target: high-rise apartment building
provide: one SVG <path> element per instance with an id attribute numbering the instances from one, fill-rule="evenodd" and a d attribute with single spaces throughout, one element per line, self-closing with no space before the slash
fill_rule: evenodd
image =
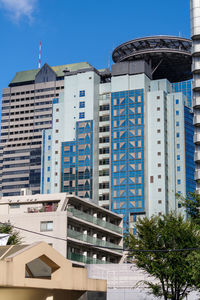
<path id="1" fill-rule="evenodd" d="M 4 196 L 12 196 L 19 195 L 21 188 L 29 188 L 33 194 L 40 193 L 41 156 L 42 130 L 47 129 L 52 127 L 52 105 L 53 99 L 58 97 L 60 92 L 64 89 L 64 75 L 63 70 L 67 68 L 72 71 L 90 66 L 86 63 L 80 63 L 78 64 L 66 65 L 62 66 L 50 67 L 46 64 L 40 69 L 21 72 L 16 73 L 15 77 L 10 83 L 8 88 L 3 89 L 2 106 L 1 123 L 0 166 L 0 193 Z"/>
<path id="2" fill-rule="evenodd" d="M 64 71 L 64 90 L 54 99 L 52 108 L 53 116 L 51 129 L 43 130 L 41 193 L 47 193 L 66 192 L 86 198 L 98 199 L 99 204 L 120 214 L 124 215 L 124 226 L 136 220 L 137 216 L 167 213 L 171 210 L 181 210 L 175 196 L 176 192 L 186 196 L 187 192 L 195 190 L 193 155 L 194 157 L 192 112 L 191 107 L 191 41 L 183 38 L 160 36 L 134 40 L 123 44 L 116 48 L 113 53 L 113 64 L 111 70 L 97 70 L 91 66 L 71 72 L 67 67 Z"/>
<path id="3" fill-rule="evenodd" d="M 195 176 L 197 191 L 198 194 L 200 194 L 200 126 L 200 76 L 200 50 L 199 52 L 200 46 L 200 2 L 197 0 L 190 0 L 191 29 L 192 45 L 193 43 L 192 52 L 192 64 L 193 80 L 194 78 L 193 85 L 193 103 L 194 119 L 195 133 L 194 137 L 195 149 L 195 162 L 196 166 L 195 171 Z"/>

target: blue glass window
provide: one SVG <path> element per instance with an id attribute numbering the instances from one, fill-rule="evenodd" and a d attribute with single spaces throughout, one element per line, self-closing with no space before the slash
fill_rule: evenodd
<path id="1" fill-rule="evenodd" d="M 177 166 L 177 170 L 178 172 L 182 169 L 181 168 L 180 166 Z"/>
<path id="2" fill-rule="evenodd" d="M 47 170 L 50 171 L 50 167 L 48 167 Z"/>
<path id="3" fill-rule="evenodd" d="M 51 135 L 49 135 L 48 138 L 48 140 L 51 140 Z"/>
<path id="4" fill-rule="evenodd" d="M 47 190 L 47 194 L 50 194 L 50 190 L 48 188 Z"/>
<path id="5" fill-rule="evenodd" d="M 51 159 L 50 155 L 49 157 L 48 155 L 48 161 L 52 160 Z"/>
<path id="6" fill-rule="evenodd" d="M 177 144 L 177 149 L 180 149 L 180 144 Z"/>
<path id="7" fill-rule="evenodd" d="M 86 96 L 85 95 L 85 90 L 80 90 L 79 96 L 82 97 Z"/>
<path id="8" fill-rule="evenodd" d="M 179 122 L 176 122 L 176 126 L 179 126 Z"/>
<path id="9" fill-rule="evenodd" d="M 52 149 L 51 148 L 51 146 L 48 146 L 48 150 Z"/>
<path id="10" fill-rule="evenodd" d="M 180 137 L 180 133 L 177 133 L 176 136 L 177 138 Z"/>
<path id="11" fill-rule="evenodd" d="M 179 178 L 177 181 L 177 184 L 181 184 L 181 180 Z"/>
<path id="12" fill-rule="evenodd" d="M 50 182 L 50 177 L 48 177 L 47 180 L 47 182 Z"/>
<path id="13" fill-rule="evenodd" d="M 79 108 L 85 108 L 85 103 L 86 102 L 83 101 L 79 102 Z"/>
<path id="14" fill-rule="evenodd" d="M 177 117 L 179 115 L 179 111 L 177 109 L 176 113 Z"/>
<path id="15" fill-rule="evenodd" d="M 177 160 L 180 160 L 180 155 L 177 155 Z"/>
<path id="16" fill-rule="evenodd" d="M 179 99 L 176 99 L 176 104 L 179 104 Z"/>
<path id="17" fill-rule="evenodd" d="M 80 113 L 79 114 L 79 119 L 81 119 L 85 118 L 85 114 L 86 113 L 82 112 Z"/>

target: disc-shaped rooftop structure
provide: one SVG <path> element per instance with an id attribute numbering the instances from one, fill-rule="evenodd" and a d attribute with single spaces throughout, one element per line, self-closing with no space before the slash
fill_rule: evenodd
<path id="1" fill-rule="evenodd" d="M 192 78 L 191 67 L 192 60 L 191 51 L 192 43 L 190 39 L 183 38 L 179 37 L 169 36 L 154 36 L 148 37 L 135 39 L 124 43 L 118 46 L 113 52 L 112 57 L 114 62 L 116 63 L 128 61 L 144 60 L 151 64 L 152 68 L 152 79 L 160 79 L 167 78 L 171 82 L 176 82 L 188 80 Z"/>

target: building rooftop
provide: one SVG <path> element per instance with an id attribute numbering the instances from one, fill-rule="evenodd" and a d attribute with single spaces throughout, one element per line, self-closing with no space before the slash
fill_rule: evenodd
<path id="1" fill-rule="evenodd" d="M 34 81 L 35 79 L 35 77 L 40 70 L 41 69 L 32 69 L 34 70 L 23 71 L 17 72 L 15 76 L 11 82 L 10 81 L 10 85 L 17 84 L 15 83 L 20 83 Z M 64 76 L 64 74 L 63 70 L 67 69 L 70 71 L 78 71 L 76 70 L 87 68 L 92 66 L 87 62 L 79 62 L 81 63 L 68 64 L 64 65 L 56 66 L 51 67 L 58 77 L 60 77 Z"/>
<path id="2" fill-rule="evenodd" d="M 131 61 L 144 60 L 151 65 L 152 71 L 152 79 L 162 79 L 166 78 L 171 82 L 178 82 L 188 80 L 192 78 L 191 68 L 192 60 L 191 50 L 192 44 L 191 40 L 184 38 L 172 36 L 153 36 L 151 37 L 147 37 L 135 39 L 124 43 L 115 48 L 112 55 L 113 61 L 116 63 Z"/>

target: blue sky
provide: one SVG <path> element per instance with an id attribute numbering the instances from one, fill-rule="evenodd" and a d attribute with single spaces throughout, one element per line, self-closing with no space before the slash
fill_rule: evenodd
<path id="1" fill-rule="evenodd" d="M 121 43 L 134 38 L 139 37 L 162 34 L 179 35 L 186 37 L 190 37 L 189 8 L 189 0 L 169 0 L 165 1 L 161 0 L 139 0 L 126 0 L 122 1 L 116 0 L 103 0 L 99 1 L 95 0 L 75 0 L 71 1 L 67 0 L 0 0 L 0 19 L 1 37 L 0 50 L 1 54 L 0 85 L 0 96 L 2 92 L 2 88 L 7 86 L 14 76 L 17 71 L 37 68 L 38 62 L 38 50 L 40 39 L 42 43 L 42 65 L 46 62 L 51 66 L 84 61 L 87 61 L 97 68 L 101 68 L 108 67 L 109 59 L 114 48 Z"/>

